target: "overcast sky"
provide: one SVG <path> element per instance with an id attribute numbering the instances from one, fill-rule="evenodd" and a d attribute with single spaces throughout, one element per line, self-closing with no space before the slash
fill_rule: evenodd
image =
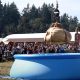
<path id="1" fill-rule="evenodd" d="M 65 14 L 63 13 L 68 13 L 69 16 L 74 16 L 72 17 L 77 16 L 78 18 L 80 23 L 80 0 L 58 0 L 59 5 L 60 15 Z M 45 1 L 46 4 L 53 3 L 55 7 L 56 3 L 56 0 L 1 0 L 3 4 L 6 3 L 10 3 L 15 2 L 16 5 L 20 12 L 22 12 L 23 8 L 27 6 L 28 2 L 30 5 L 31 7 L 33 3 L 36 7 L 42 6 L 42 5 Z"/>

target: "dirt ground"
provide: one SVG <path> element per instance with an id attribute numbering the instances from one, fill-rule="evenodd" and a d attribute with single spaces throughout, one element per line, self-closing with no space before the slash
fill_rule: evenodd
<path id="1" fill-rule="evenodd" d="M 13 61 L 7 61 L 5 62 L 0 62 L 0 76 L 9 76 L 10 70 L 13 63 Z M 13 79 L 1 78 L 0 79 L 1 80 L 13 80 Z"/>
<path id="2" fill-rule="evenodd" d="M 10 70 L 13 63 L 12 61 L 7 61 L 5 62 L 0 62 L 0 75 L 9 75 Z"/>

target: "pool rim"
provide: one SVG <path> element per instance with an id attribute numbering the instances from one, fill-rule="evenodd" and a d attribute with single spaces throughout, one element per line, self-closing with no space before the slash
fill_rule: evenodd
<path id="1" fill-rule="evenodd" d="M 17 59 L 27 59 L 25 60 L 30 59 L 80 59 L 80 53 L 43 53 L 39 54 L 18 54 L 14 55 L 14 58 Z"/>

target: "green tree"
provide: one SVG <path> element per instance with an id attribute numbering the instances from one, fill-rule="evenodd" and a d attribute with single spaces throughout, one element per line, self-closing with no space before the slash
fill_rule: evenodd
<path id="1" fill-rule="evenodd" d="M 3 13 L 4 15 L 3 20 L 4 28 L 4 32 L 5 32 L 9 32 L 5 34 L 11 33 L 15 33 L 17 30 L 17 26 L 19 22 L 20 16 L 19 12 L 14 2 L 12 3 L 9 5 L 10 4 L 6 5 L 5 3 L 3 10 L 5 12 Z M 8 30 L 9 30 L 10 31 L 8 31 Z"/>
<path id="2" fill-rule="evenodd" d="M 2 22 L 3 14 L 3 6 L 1 0 L 0 1 L 0 34 L 2 34 L 3 28 Z"/>
<path id="3" fill-rule="evenodd" d="M 79 24 L 77 17 L 71 18 L 73 17 L 70 17 L 69 24 L 69 31 L 71 31 L 71 32 L 75 31 L 76 27 L 78 27 L 78 22 Z"/>
<path id="4" fill-rule="evenodd" d="M 51 22 L 51 14 L 48 6 L 46 6 L 48 5 L 44 3 L 41 9 L 41 14 L 43 22 L 43 23 L 47 24 L 45 23 L 50 24 Z"/>
<path id="5" fill-rule="evenodd" d="M 32 8 L 30 10 L 30 19 L 33 19 L 38 18 L 38 11 L 34 5 L 32 5 Z"/>
<path id="6" fill-rule="evenodd" d="M 64 13 L 62 17 L 61 15 L 61 22 L 64 29 L 69 30 L 69 18 L 68 14 L 65 13 L 65 15 Z"/>
<path id="7" fill-rule="evenodd" d="M 15 23 L 13 24 L 17 25 L 20 18 L 20 15 L 18 10 L 14 2 L 10 4 L 9 11 L 10 23 Z"/>

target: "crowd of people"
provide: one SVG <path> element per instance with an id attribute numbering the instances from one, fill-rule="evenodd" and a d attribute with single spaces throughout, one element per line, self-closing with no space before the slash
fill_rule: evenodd
<path id="1" fill-rule="evenodd" d="M 72 52 L 76 53 L 74 52 L 80 52 L 80 46 L 76 46 L 73 44 L 52 44 L 38 43 L 15 43 L 11 42 L 8 44 L 4 44 L 3 42 L 1 43 L 0 44 L 0 60 L 4 59 L 8 59 L 9 58 L 12 56 L 13 58 L 13 55 L 18 54 L 38 54 L 45 53 L 43 54 L 47 53 L 45 54 L 50 53 L 66 53 L 69 52 L 67 53 L 71 52 L 74 53 Z"/>

